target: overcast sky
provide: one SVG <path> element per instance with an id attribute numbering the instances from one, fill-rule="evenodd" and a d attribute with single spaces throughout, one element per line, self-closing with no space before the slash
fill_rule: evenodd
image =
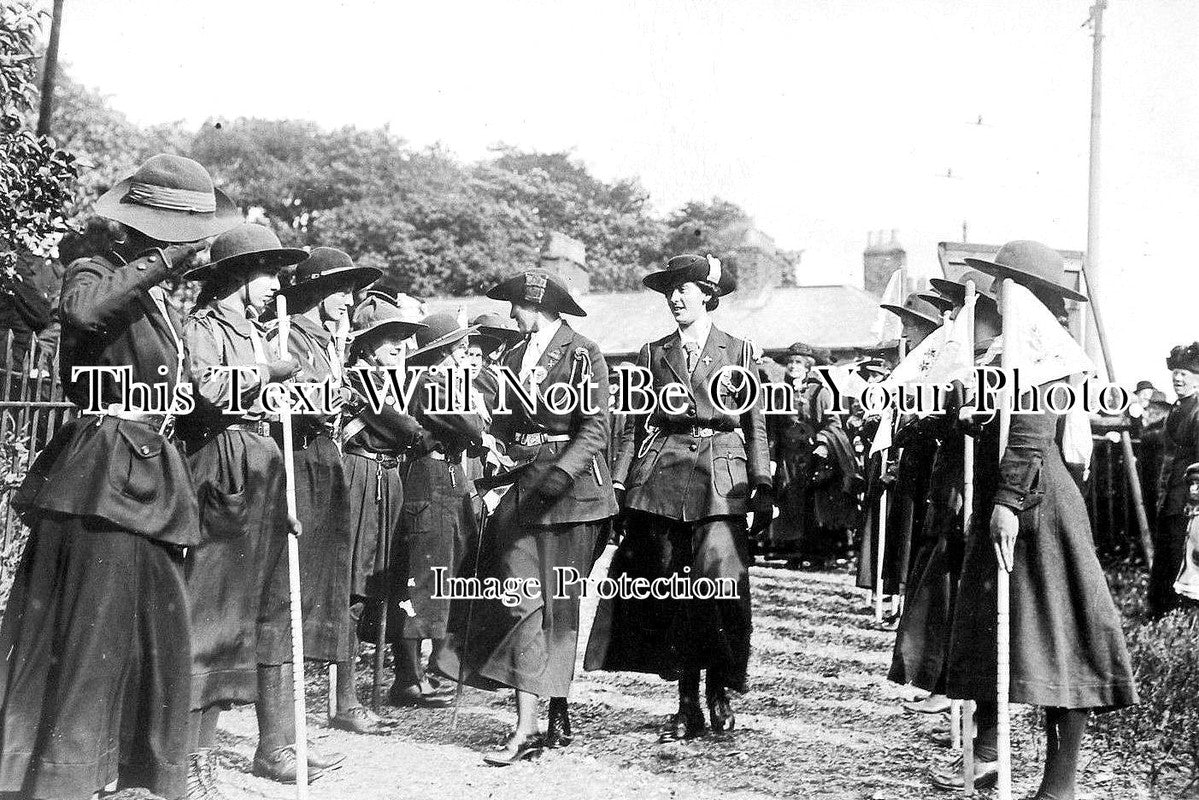
<path id="1" fill-rule="evenodd" d="M 547 0 L 379 2 L 67 0 L 60 55 L 77 79 L 110 95 L 112 104 L 139 122 L 256 117 L 313 119 L 326 126 L 385 124 L 415 146 L 441 142 L 465 159 L 481 158 L 495 142 L 542 150 L 570 150 L 602 178 L 638 177 L 663 212 L 689 199 L 718 195 L 739 203 L 785 248 L 804 249 L 805 283 L 861 283 L 861 251 L 871 229 L 896 229 L 916 270 L 934 270 L 936 241 L 960 238 L 966 220 L 971 241 L 998 244 L 1013 238 L 1037 238 L 1059 248 L 1085 249 L 1092 40 L 1086 28 L 1089 0 Z M 1100 281 L 1120 379 L 1164 378 L 1163 358 L 1170 345 L 1199 338 L 1194 238 L 1199 216 L 1199 3 L 1194 0 L 1111 0 L 1106 17 Z"/>

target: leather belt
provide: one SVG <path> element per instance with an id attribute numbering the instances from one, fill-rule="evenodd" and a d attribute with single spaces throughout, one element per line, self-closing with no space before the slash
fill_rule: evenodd
<path id="1" fill-rule="evenodd" d="M 671 435 L 685 435 L 694 438 L 708 438 L 725 433 L 732 432 L 705 427 L 693 425 L 691 426 L 671 426 L 663 429 L 666 434 Z"/>
<path id="2" fill-rule="evenodd" d="M 263 436 L 270 436 L 270 423 L 265 420 L 255 422 L 247 421 L 235 422 L 226 426 L 226 429 L 231 429 L 244 431 L 254 433 Z"/>
<path id="3" fill-rule="evenodd" d="M 370 451 L 365 449 L 354 447 L 348 447 L 343 450 L 344 454 L 352 455 L 376 462 L 385 469 L 390 469 L 397 468 L 404 459 L 400 455 Z"/>
<path id="4" fill-rule="evenodd" d="M 321 436 L 328 436 L 328 432 L 323 430 L 313 430 L 303 433 L 293 430 L 293 450 L 300 450 L 305 449 L 313 442 Z M 271 435 L 282 445 L 282 424 L 278 422 L 271 422 L 269 425 Z"/>
<path id="5" fill-rule="evenodd" d="M 534 433 L 517 433 L 514 437 L 514 443 L 518 445 L 528 447 L 539 446 L 546 443 L 570 441 L 572 437 L 567 434 L 550 434 L 542 432 Z"/>

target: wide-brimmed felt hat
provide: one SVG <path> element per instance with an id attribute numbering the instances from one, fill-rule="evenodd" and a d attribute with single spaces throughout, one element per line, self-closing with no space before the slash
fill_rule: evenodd
<path id="1" fill-rule="evenodd" d="M 441 349 L 457 343 L 477 332 L 477 328 L 473 325 L 461 326 L 454 315 L 446 313 L 435 313 L 424 318 L 421 323 L 424 327 L 416 332 L 417 349 L 410 353 L 408 358 L 409 362 L 418 364 L 428 360 L 431 354 Z"/>
<path id="2" fill-rule="evenodd" d="M 305 260 L 299 263 L 289 284 L 280 290 L 280 294 L 286 297 L 289 303 L 300 298 L 307 299 L 326 297 L 339 289 L 356 292 L 371 284 L 382 275 L 382 271 L 374 267 L 356 267 L 349 255 L 338 249 L 327 247 L 317 247 L 310 252 Z"/>
<path id="3" fill-rule="evenodd" d="M 828 363 L 828 352 L 820 348 L 816 348 L 804 342 L 796 342 L 791 345 L 777 358 L 778 362 L 784 365 L 793 357 L 804 357 L 810 359 L 813 365 L 818 366 L 824 365 Z"/>
<path id="4" fill-rule="evenodd" d="M 893 356 L 898 352 L 899 346 L 899 339 L 892 339 L 869 346 L 859 346 L 854 348 L 855 354 L 860 357 L 872 358 Z"/>
<path id="5" fill-rule="evenodd" d="M 487 298 L 516 303 L 529 304 L 559 313 L 577 316 L 587 316 L 585 312 L 571 294 L 565 282 L 555 274 L 543 268 L 530 268 L 505 279 L 488 291 Z"/>
<path id="6" fill-rule="evenodd" d="M 642 280 L 645 286 L 655 291 L 665 294 L 688 282 L 706 282 L 715 286 L 717 295 L 722 296 L 732 293 L 736 288 L 736 278 L 722 263 L 719 259 L 711 255 L 683 254 L 671 258 L 667 263 L 666 269 L 646 275 Z"/>
<path id="7" fill-rule="evenodd" d="M 968 281 L 974 283 L 979 306 L 998 312 L 998 301 L 994 289 L 996 281 L 992 276 L 977 270 L 968 270 L 956 280 L 951 280 L 940 278 L 931 278 L 930 283 L 936 291 L 953 302 L 957 308 L 965 303 L 966 285 Z"/>
<path id="8" fill-rule="evenodd" d="M 1017 240 L 1004 244 L 992 260 L 967 257 L 964 262 L 976 269 L 993 276 L 999 281 L 1010 278 L 1034 292 L 1041 291 L 1067 299 L 1083 302 L 1088 301 L 1086 296 L 1066 285 L 1065 266 L 1061 254 L 1046 245 L 1035 241 Z"/>
<path id="9" fill-rule="evenodd" d="M 915 292 L 915 296 L 930 304 L 943 314 L 953 310 L 956 305 L 953 300 L 935 291 Z"/>
<path id="10" fill-rule="evenodd" d="M 916 292 L 908 295 L 902 306 L 882 302 L 879 307 L 895 314 L 905 321 L 909 321 L 934 329 L 941 325 L 942 319 L 937 308 L 927 301 L 919 297 Z"/>
<path id="11" fill-rule="evenodd" d="M 159 154 L 148 159 L 131 175 L 122 180 L 98 198 L 94 205 L 95 213 L 139 231 L 154 240 L 173 243 L 198 241 L 220 234 L 242 221 L 242 215 L 231 199 L 214 186 L 211 176 L 197 161 L 177 155 Z"/>
<path id="12" fill-rule="evenodd" d="M 1152 382 L 1147 380 L 1141 380 L 1135 385 L 1134 394 L 1146 389 L 1156 391 L 1156 388 Z"/>
<path id="13" fill-rule="evenodd" d="M 1199 342 L 1194 342 L 1188 345 L 1180 345 L 1173 348 L 1167 358 L 1167 369 L 1172 370 L 1181 369 L 1199 374 Z"/>
<path id="14" fill-rule="evenodd" d="M 275 274 L 284 267 L 298 264 L 309 256 L 307 252 L 297 248 L 284 248 L 275 233 L 268 227 L 253 223 L 242 223 L 220 234 L 212 244 L 210 250 L 210 263 L 187 271 L 182 277 L 186 280 L 208 281 L 215 277 L 239 272 L 262 271 Z"/>
<path id="15" fill-rule="evenodd" d="M 469 323 L 477 328 L 478 332 L 474 338 L 488 338 L 502 344 L 509 344 L 524 338 L 524 334 L 513 326 L 508 319 L 499 314 L 489 312 L 477 316 Z"/>
<path id="16" fill-rule="evenodd" d="M 390 337 L 402 340 L 408 338 L 424 327 L 423 323 L 415 322 L 405 319 L 399 305 L 382 294 L 370 293 L 358 305 L 354 310 L 351 324 L 350 343 L 351 349 L 359 349 L 380 337 Z"/>

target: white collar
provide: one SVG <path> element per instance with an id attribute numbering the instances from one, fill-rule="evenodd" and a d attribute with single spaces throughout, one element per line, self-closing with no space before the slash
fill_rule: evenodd
<path id="1" fill-rule="evenodd" d="M 705 315 L 696 320 L 693 324 L 686 329 L 679 328 L 679 334 L 681 339 L 684 343 L 689 341 L 697 343 L 701 352 L 704 348 L 712 328 L 711 318 Z"/>
<path id="2" fill-rule="evenodd" d="M 545 327 L 535 331 L 530 334 L 530 347 L 536 345 L 538 351 L 543 351 L 547 348 L 549 343 L 557 333 L 563 323 L 562 319 L 557 319 Z"/>

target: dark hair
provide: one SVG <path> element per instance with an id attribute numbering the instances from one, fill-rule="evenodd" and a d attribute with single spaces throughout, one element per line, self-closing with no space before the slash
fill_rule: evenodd
<path id="1" fill-rule="evenodd" d="M 697 286 L 707 297 L 704 305 L 706 310 L 710 312 L 714 311 L 719 305 L 720 299 L 718 287 L 712 282 L 705 280 L 695 281 Z"/>

